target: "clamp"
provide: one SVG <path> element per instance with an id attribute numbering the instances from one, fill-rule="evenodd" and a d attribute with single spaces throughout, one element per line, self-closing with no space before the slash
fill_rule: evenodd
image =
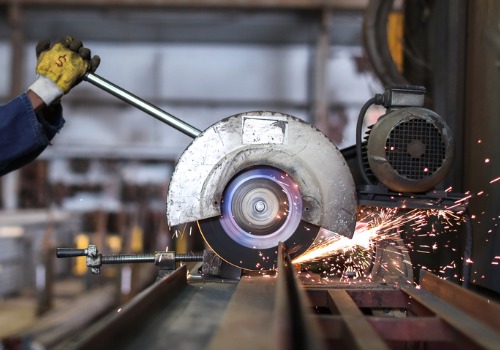
<path id="1" fill-rule="evenodd" d="M 176 262 L 184 262 L 203 261 L 203 252 L 199 253 L 183 254 L 178 254 L 174 251 L 159 252 L 144 254 L 108 254 L 104 255 L 98 252 L 96 245 L 89 245 L 88 248 L 83 249 L 67 248 L 56 248 L 56 254 L 57 258 L 69 258 L 73 257 L 86 256 L 86 264 L 91 270 L 92 274 L 99 274 L 101 266 L 105 264 L 142 263 L 154 263 L 162 270 L 175 270 Z"/>

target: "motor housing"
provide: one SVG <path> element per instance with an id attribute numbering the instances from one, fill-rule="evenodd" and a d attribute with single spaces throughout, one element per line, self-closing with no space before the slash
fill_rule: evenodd
<path id="1" fill-rule="evenodd" d="M 407 108 L 395 109 L 384 115 L 374 124 L 369 133 L 366 148 L 366 152 L 370 169 L 378 180 L 391 190 L 398 192 L 422 192 L 430 190 L 442 181 L 450 169 L 454 154 L 454 143 L 451 131 L 445 122 L 437 113 L 422 107 L 409 107 Z"/>

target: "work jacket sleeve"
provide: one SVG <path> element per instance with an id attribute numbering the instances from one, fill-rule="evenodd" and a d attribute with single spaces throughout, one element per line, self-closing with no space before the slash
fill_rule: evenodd
<path id="1" fill-rule="evenodd" d="M 24 93 L 2 106 L 0 106 L 0 176 L 23 166 L 35 159 L 48 145 L 57 132 L 62 128 L 64 121 L 62 114 L 62 106 L 59 104 L 45 108 L 43 112 L 35 113 L 32 105 L 27 94 Z"/>

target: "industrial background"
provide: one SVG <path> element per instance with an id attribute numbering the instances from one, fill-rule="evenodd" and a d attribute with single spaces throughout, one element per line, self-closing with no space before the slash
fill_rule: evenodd
<path id="1" fill-rule="evenodd" d="M 442 117 L 454 137 L 453 165 L 435 189 L 462 194 L 459 204 L 467 203 L 473 242 L 468 242 L 464 223 L 447 238 L 427 236 L 412 258 L 416 282 L 421 267 L 460 285 L 468 272 L 466 289 L 498 303 L 500 290 L 500 165 L 498 157 L 500 153 L 500 2 L 493 0 L 323 0 L 193 1 L 171 0 L 71 0 L 0 0 L 0 103 L 5 103 L 25 90 L 35 78 L 35 44 L 43 37 L 56 41 L 66 34 L 78 38 L 102 59 L 97 74 L 203 131 L 226 117 L 249 111 L 274 111 L 291 115 L 315 126 L 340 149 L 349 163 L 355 156 L 358 114 L 368 100 L 391 85 L 417 85 L 426 87 L 425 106 Z M 100 275 L 91 275 L 84 259 L 55 259 L 55 247 L 87 247 L 90 243 L 107 253 L 136 253 L 173 250 L 180 254 L 204 250 L 205 244 L 196 228 L 179 230 L 169 227 L 165 214 L 167 194 L 177 161 L 194 140 L 84 81 L 62 100 L 66 123 L 49 148 L 28 166 L 0 178 L 0 338 L 9 349 L 30 338 L 52 349 L 61 346 L 112 310 L 132 299 L 155 280 L 156 267 L 135 264 L 103 268 Z M 382 106 L 372 106 L 364 118 L 363 131 L 386 111 Z M 359 195 L 359 175 L 352 171 Z M 439 224 L 430 224 L 426 228 L 430 232 Z M 471 252 L 462 256 L 463 246 Z"/>

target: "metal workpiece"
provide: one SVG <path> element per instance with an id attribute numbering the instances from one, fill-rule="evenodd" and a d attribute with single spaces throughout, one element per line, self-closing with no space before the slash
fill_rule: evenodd
<path id="1" fill-rule="evenodd" d="M 312 312 L 312 308 L 302 286 L 298 281 L 294 267 L 284 244 L 280 243 L 278 247 L 278 258 L 277 273 L 273 275 L 252 274 L 247 276 L 243 276 L 238 285 L 217 330 L 214 334 L 207 349 L 232 349 L 236 343 L 240 349 L 302 349 L 321 350 L 327 348 L 321 335 L 319 325 Z"/>
<path id="2" fill-rule="evenodd" d="M 171 114 L 161 109 L 142 99 L 109 81 L 93 73 L 87 73 L 82 79 L 114 96 L 146 113 L 190 137 L 195 138 L 201 133 L 201 131 L 187 123 L 177 118 Z"/>
<path id="3" fill-rule="evenodd" d="M 278 268 L 278 274 L 268 275 L 257 274 L 244 276 L 240 281 L 228 283 L 223 279 L 210 278 L 203 280 L 189 278 L 184 265 L 148 288 L 128 303 L 124 305 L 79 336 L 65 348 L 74 350 L 91 348 L 96 349 L 163 349 L 167 343 L 169 347 L 183 349 L 234 349 L 236 343 L 240 349 L 303 349 L 320 350 L 324 349 L 317 324 L 301 285 L 296 281 L 294 268 L 291 264 L 284 245 L 278 247 L 281 256 Z"/>
<path id="4" fill-rule="evenodd" d="M 275 329 L 273 333 L 274 338 L 273 341 L 275 349 L 312 349 L 319 350 L 326 349 L 324 341 L 321 337 L 319 324 L 312 314 L 312 307 L 302 286 L 299 284 L 297 274 L 284 244 L 280 243 L 278 247 L 278 273 L 276 286 L 276 290 L 274 318 L 272 324 Z"/>
<path id="5" fill-rule="evenodd" d="M 186 278 L 187 272 L 186 266 L 181 266 L 170 274 L 165 276 L 156 283 L 152 285 L 135 297 L 133 300 L 119 308 L 117 312 L 112 312 L 102 319 L 92 327 L 88 328 L 69 344 L 65 345 L 65 349 L 125 349 L 127 345 L 124 341 L 131 341 L 130 337 L 136 337 L 143 324 L 169 304 L 171 300 L 182 293 L 187 288 L 187 282 Z"/>
<path id="6" fill-rule="evenodd" d="M 500 305 L 423 270 L 418 288 L 403 280 L 393 284 L 368 281 L 342 281 L 316 282 L 292 265 L 287 246 L 279 243 L 277 271 L 266 273 L 251 272 L 243 274 L 238 282 L 214 278 L 188 278 L 186 266 L 182 266 L 149 287 L 129 302 L 102 319 L 71 342 L 65 349 L 163 349 L 167 343 L 170 348 L 227 350 L 237 348 L 242 350 L 267 349 L 367 349 L 433 348 L 497 349 L 500 341 Z"/>

